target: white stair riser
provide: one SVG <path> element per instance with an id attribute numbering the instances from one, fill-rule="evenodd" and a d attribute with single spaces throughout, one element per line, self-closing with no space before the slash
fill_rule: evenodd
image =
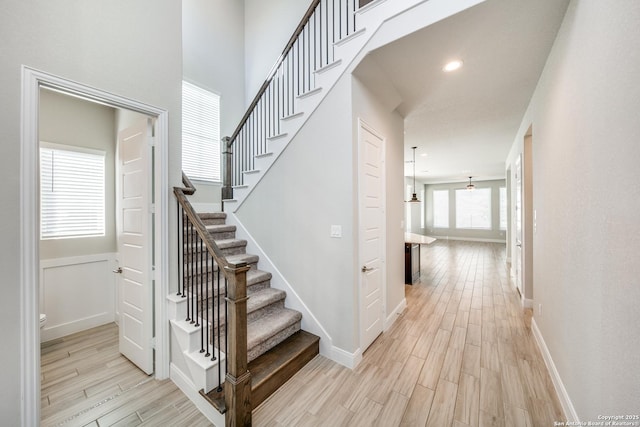
<path id="1" fill-rule="evenodd" d="M 211 362 L 211 356 L 206 356 L 198 351 L 194 352 L 188 352 L 184 351 L 185 356 L 192 380 L 198 389 L 203 389 L 206 394 L 215 388 L 220 384 L 224 383 L 226 374 L 225 363 L 226 355 L 221 351 L 220 358 Z M 220 369 L 220 382 L 218 380 L 219 374 Z"/>

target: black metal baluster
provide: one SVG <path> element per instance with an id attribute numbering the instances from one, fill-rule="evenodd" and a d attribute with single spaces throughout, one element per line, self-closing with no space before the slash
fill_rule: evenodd
<path id="1" fill-rule="evenodd" d="M 357 31 L 356 30 L 356 20 L 357 16 L 356 12 L 357 8 L 356 6 L 357 0 L 352 0 L 353 2 L 353 32 Z"/>
<path id="2" fill-rule="evenodd" d="M 225 300 L 224 304 L 225 312 L 225 326 L 224 330 L 225 336 L 225 371 L 228 371 L 228 359 L 226 356 L 228 353 L 228 330 L 227 326 L 228 312 L 228 305 Z M 228 290 L 227 288 L 228 282 L 225 276 L 224 283 L 224 292 L 225 298 L 228 294 Z"/>
<path id="3" fill-rule="evenodd" d="M 177 296 L 181 296 L 184 297 L 184 247 L 184 229 L 183 212 L 180 203 L 177 203 L 177 211 L 178 233 L 178 281 L 179 279 Z"/>
<path id="4" fill-rule="evenodd" d="M 201 265 L 198 261 L 198 246 L 200 239 L 197 233 L 195 233 L 192 251 L 193 251 L 193 257 L 195 265 L 195 275 L 196 275 L 194 283 L 195 305 L 194 326 L 199 328 L 200 324 L 200 308 L 201 300 L 199 291 L 201 284 L 201 280 L 202 276 L 201 271 Z"/>
<path id="5" fill-rule="evenodd" d="M 222 391 L 222 383 L 221 364 L 220 360 L 221 346 L 221 330 L 220 332 L 221 325 L 220 306 L 221 302 L 220 293 L 220 265 L 218 265 L 217 278 L 217 300 L 216 304 L 217 308 L 217 328 L 218 342 L 217 353 L 218 355 L 217 360 L 219 360 L 218 367 L 218 386 L 217 391 L 220 392 Z M 211 360 L 216 360 L 215 354 Z M 217 350 L 214 346 L 214 352 Z"/>
<path id="6" fill-rule="evenodd" d="M 204 328 L 206 328 L 205 332 L 206 350 L 205 357 L 210 357 L 209 347 L 210 349 L 210 330 L 211 326 L 210 319 L 210 315 L 211 305 L 209 299 L 209 290 L 210 284 L 209 277 L 210 279 L 209 261 L 211 258 L 208 251 L 207 251 L 205 259 L 206 261 L 205 265 L 206 269 L 206 286 L 205 290 L 206 310 L 206 320 Z"/>
<path id="7" fill-rule="evenodd" d="M 200 290 L 199 294 L 200 306 L 200 315 L 196 324 L 196 326 L 201 326 L 200 334 L 201 342 L 201 346 L 200 353 L 204 353 L 204 332 L 205 326 L 203 321 L 204 317 L 204 311 L 205 301 L 203 297 L 204 295 L 204 253 L 203 242 L 202 238 L 198 238 L 199 244 L 200 266 Z"/>
<path id="8" fill-rule="evenodd" d="M 190 246 L 192 238 L 192 226 L 190 221 L 188 221 L 187 232 L 187 245 L 185 246 L 185 250 L 187 254 L 187 267 L 188 273 L 187 277 L 188 281 L 188 290 L 189 294 L 187 298 L 187 316 L 186 321 L 191 321 L 192 313 L 192 298 L 193 292 L 192 288 L 193 276 L 193 268 L 191 256 Z"/>

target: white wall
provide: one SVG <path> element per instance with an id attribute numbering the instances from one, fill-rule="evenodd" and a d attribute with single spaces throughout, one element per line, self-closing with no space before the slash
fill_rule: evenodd
<path id="1" fill-rule="evenodd" d="M 182 0 L 183 70 L 184 79 L 190 82 L 220 95 L 221 106 L 221 136 L 230 136 L 239 122 L 246 109 L 244 85 L 245 64 L 244 49 L 244 5 L 242 1 L 234 0 Z"/>
<path id="2" fill-rule="evenodd" d="M 244 25 L 245 9 L 243 1 L 233 0 L 186 0 L 182 2 L 183 40 L 183 76 L 185 80 L 220 95 L 220 131 L 221 138 L 232 134 L 246 110 L 245 97 L 245 44 Z M 197 210 L 221 210 L 221 184 L 192 181 L 197 190 L 189 199 Z"/>
<path id="3" fill-rule="evenodd" d="M 355 255 L 356 221 L 354 171 L 357 165 L 353 152 L 350 88 L 349 78 L 343 78 L 326 98 L 296 137 L 292 141 L 247 198 L 236 214 L 247 230 L 264 250 L 331 337 L 334 345 L 348 352 L 354 352 L 357 347 L 357 312 L 354 308 L 356 294 L 354 268 L 357 261 Z M 342 238 L 330 238 L 331 225 L 342 225 Z M 318 166 L 332 164 L 331 170 Z M 332 126 L 325 126 L 328 120 Z"/>
<path id="4" fill-rule="evenodd" d="M 246 105 L 250 104 L 291 37 L 311 3 L 311 0 L 245 0 L 245 29 Z"/>
<path id="5" fill-rule="evenodd" d="M 181 17 L 180 3 L 170 0 L 141 0 L 134 2 L 119 0 L 107 2 L 94 0 L 66 3 L 26 0 L 5 2 L 0 5 L 0 100 L 0 181 L 3 185 L 2 196 L 4 209 L 0 211 L 0 270 L 2 274 L 3 299 L 0 303 L 0 322 L 4 325 L 16 325 L 21 316 L 20 309 L 19 239 L 22 219 L 19 211 L 21 120 L 21 68 L 22 64 L 169 110 L 170 116 L 169 178 L 172 185 L 180 182 L 180 144 Z M 4 328 L 2 350 L 0 350 L 0 382 L 3 386 L 0 392 L 0 416 L 3 425 L 20 425 L 21 390 L 20 379 L 20 327 Z M 174 220 L 175 212 L 175 208 L 169 210 L 170 221 Z M 171 277 L 177 275 L 172 267 Z"/>
<path id="6" fill-rule="evenodd" d="M 404 283 L 404 230 L 403 226 L 404 206 L 404 179 L 403 175 L 404 163 L 404 122 L 401 116 L 381 100 L 364 84 L 356 76 L 352 80 L 353 114 L 353 132 L 354 150 L 357 150 L 358 134 L 358 119 L 361 119 L 385 137 L 385 173 L 386 205 L 384 209 L 386 222 L 386 298 L 385 315 L 389 322 L 395 321 L 395 310 L 404 307 L 405 302 Z"/>
<path id="7" fill-rule="evenodd" d="M 640 311 L 637 306 L 640 299 L 640 264 L 637 260 L 640 249 L 640 187 L 636 185 L 640 145 L 636 142 L 640 131 L 640 86 L 637 79 L 640 73 L 640 8 L 635 0 L 624 0 L 606 3 L 596 0 L 574 0 L 570 5 L 509 157 L 507 165 L 513 165 L 522 148 L 525 132 L 533 124 L 533 206 L 537 218 L 536 231 L 533 236 L 534 258 L 533 285 L 534 317 L 579 419 L 584 421 L 597 420 L 598 415 L 637 414 L 640 400 L 640 383 L 637 379 L 640 371 Z"/>

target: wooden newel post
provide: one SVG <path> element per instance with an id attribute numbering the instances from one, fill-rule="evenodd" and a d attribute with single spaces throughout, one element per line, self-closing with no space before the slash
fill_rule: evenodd
<path id="1" fill-rule="evenodd" d="M 225 402 L 227 410 L 226 415 L 226 426 L 230 427 L 245 426 L 250 426 L 252 422 L 251 387 L 251 376 L 248 370 L 247 335 L 247 290 L 246 273 L 249 269 L 248 265 L 244 264 L 225 267 L 228 284 L 226 301 L 228 306 L 227 323 L 227 371 L 224 386 Z"/>
<path id="2" fill-rule="evenodd" d="M 223 137 L 222 140 L 223 148 L 222 155 L 223 177 L 222 196 L 222 200 L 229 199 L 233 199 L 232 174 L 232 141 L 230 137 Z"/>

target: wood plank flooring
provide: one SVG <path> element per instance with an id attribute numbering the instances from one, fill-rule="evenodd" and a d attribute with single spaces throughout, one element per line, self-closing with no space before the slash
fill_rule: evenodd
<path id="1" fill-rule="evenodd" d="M 413 426 L 453 427 L 476 426 L 553 426 L 554 421 L 564 421 L 562 411 L 549 376 L 530 329 L 530 313 L 522 310 L 515 290 L 509 280 L 505 264 L 505 244 L 450 242 L 440 240 L 422 248 L 422 275 L 420 283 L 406 287 L 407 309 L 390 330 L 382 334 L 365 353 L 361 363 L 353 372 L 321 356 L 316 357 L 279 390 L 253 412 L 255 426 Z"/>
<path id="2" fill-rule="evenodd" d="M 420 283 L 405 288 L 408 308 L 389 330 L 381 335 L 365 353 L 361 363 L 353 372 L 321 356 L 315 358 L 253 412 L 254 426 L 433 426 L 437 427 L 494 426 L 546 427 L 564 419 L 551 381 L 530 329 L 530 314 L 522 310 L 505 268 L 504 245 L 497 244 L 438 241 L 422 248 L 422 277 Z M 147 425 L 172 426 L 204 426 L 210 424 L 172 382 L 156 380 L 147 376 L 118 353 L 117 326 L 107 325 L 43 344 L 41 361 L 42 401 L 42 426 L 124 426 Z"/>
<path id="3" fill-rule="evenodd" d="M 114 324 L 109 324 L 41 344 L 41 426 L 138 426 L 211 426 L 209 422 L 170 380 L 158 381 L 144 373 L 118 352 L 118 327 Z"/>

